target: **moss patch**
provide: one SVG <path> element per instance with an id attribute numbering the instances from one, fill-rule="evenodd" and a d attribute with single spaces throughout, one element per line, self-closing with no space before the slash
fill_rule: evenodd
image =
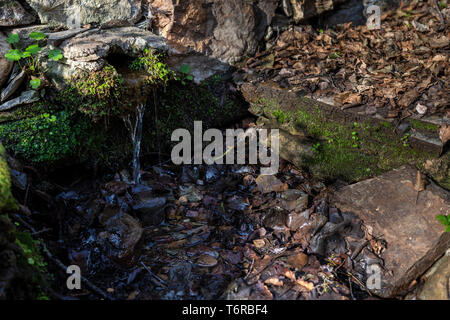
<path id="1" fill-rule="evenodd" d="M 262 110 L 265 115 L 270 118 L 276 118 L 283 127 L 289 126 L 304 132 L 314 141 L 314 156 L 305 160 L 306 166 L 318 177 L 328 179 L 340 179 L 351 182 L 358 181 L 387 171 L 408 163 L 420 165 L 427 159 L 433 158 L 432 154 L 415 150 L 408 145 L 408 136 L 401 138 L 392 133 L 391 124 L 388 122 L 376 124 L 368 122 L 357 122 L 346 124 L 330 121 L 322 112 L 319 106 L 307 109 L 299 107 L 294 111 L 284 110 L 280 112 L 281 108 L 276 101 L 262 98 L 258 100 L 252 108 Z"/>

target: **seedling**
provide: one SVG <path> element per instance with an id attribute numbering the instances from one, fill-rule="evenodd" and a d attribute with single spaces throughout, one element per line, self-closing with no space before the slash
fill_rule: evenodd
<path id="1" fill-rule="evenodd" d="M 438 221 L 439 221 L 446 227 L 445 231 L 448 232 L 450 232 L 450 216 L 448 215 L 439 215 L 436 217 Z"/>

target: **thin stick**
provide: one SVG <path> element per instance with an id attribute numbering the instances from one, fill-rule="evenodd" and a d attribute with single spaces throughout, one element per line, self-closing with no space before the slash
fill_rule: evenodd
<path id="1" fill-rule="evenodd" d="M 433 0 L 435 7 L 440 17 L 440 21 L 441 27 L 440 26 L 439 30 L 444 30 L 445 28 L 445 20 L 441 11 L 438 3 L 437 0 Z"/>

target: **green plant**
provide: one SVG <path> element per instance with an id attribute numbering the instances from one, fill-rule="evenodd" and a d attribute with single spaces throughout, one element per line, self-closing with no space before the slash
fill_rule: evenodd
<path id="1" fill-rule="evenodd" d="M 148 74 L 148 84 L 155 86 L 166 86 L 171 79 L 175 77 L 174 72 L 169 69 L 166 64 L 162 62 L 164 58 L 164 55 L 153 50 L 145 49 L 143 56 L 136 59 L 129 65 L 130 69 L 137 71 L 139 70 L 144 71 Z"/>
<path id="2" fill-rule="evenodd" d="M 24 51 L 20 50 L 17 45 L 20 41 L 20 37 L 18 34 L 10 33 L 6 41 L 15 48 L 10 50 L 4 56 L 10 61 L 14 61 L 18 63 L 21 69 L 29 69 L 31 73 L 38 74 L 39 61 L 37 57 L 38 54 L 43 48 L 39 46 L 39 42 L 47 37 L 43 32 L 32 32 L 29 34 L 29 38 L 34 39 L 36 43 L 28 46 Z M 48 58 L 54 61 L 58 61 L 64 57 L 60 49 L 54 49 L 49 52 Z M 41 80 L 38 78 L 33 78 L 30 82 L 30 86 L 34 89 L 38 89 L 41 84 Z"/>
<path id="3" fill-rule="evenodd" d="M 312 146 L 314 147 L 312 147 L 314 152 L 317 153 L 320 151 L 321 144 L 319 143 L 317 143 Z"/>
<path id="4" fill-rule="evenodd" d="M 438 221 L 439 221 L 446 227 L 445 231 L 448 232 L 450 232 L 450 216 L 448 215 L 439 215 L 436 217 Z"/>
<path id="5" fill-rule="evenodd" d="M 278 110 L 274 110 L 272 113 L 278 121 L 279 122 L 282 124 L 286 122 L 287 121 L 289 117 L 287 113 L 280 109 L 276 109 Z"/>

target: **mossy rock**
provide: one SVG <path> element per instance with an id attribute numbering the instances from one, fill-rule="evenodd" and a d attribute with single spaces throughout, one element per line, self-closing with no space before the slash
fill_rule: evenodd
<path id="1" fill-rule="evenodd" d="M 295 136 L 304 136 L 308 138 L 308 143 L 313 143 L 314 156 L 310 156 L 301 154 L 293 155 L 289 160 L 297 165 L 307 168 L 317 177 L 329 180 L 339 179 L 349 182 L 354 182 L 378 175 L 406 164 L 411 164 L 423 169 L 427 160 L 437 159 L 437 154 L 428 151 L 412 148 L 409 134 L 399 135 L 394 132 L 394 126 L 390 122 L 350 113 L 326 105 L 267 84 L 256 86 L 248 84 L 244 88 L 243 92 L 246 99 L 251 105 L 249 111 L 260 117 L 269 119 L 270 127 L 283 129 L 291 134 L 292 138 L 288 139 L 290 144 L 296 143 Z M 448 172 L 442 177 L 439 170 L 433 173 L 429 170 L 430 174 L 437 182 L 445 184 L 448 179 Z M 283 153 L 283 144 L 280 145 L 282 155 Z M 291 149 L 296 149 L 291 146 L 284 146 Z"/>
<path id="2" fill-rule="evenodd" d="M 8 166 L 6 162 L 6 157 L 5 150 L 2 144 L 0 144 L 0 213 L 4 211 L 15 209 L 17 206 L 15 201 L 11 193 L 11 180 L 9 171 Z"/>

